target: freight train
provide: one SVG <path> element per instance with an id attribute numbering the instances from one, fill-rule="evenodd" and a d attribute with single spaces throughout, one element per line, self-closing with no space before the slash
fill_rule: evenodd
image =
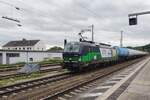
<path id="1" fill-rule="evenodd" d="M 81 71 L 87 68 L 88 67 L 95 67 L 97 65 L 103 65 L 113 63 L 113 64 L 118 63 L 118 62 L 127 60 L 132 59 L 139 57 L 141 57 L 148 54 L 148 53 L 140 51 L 126 48 L 120 47 L 112 47 L 109 45 L 101 43 L 99 44 L 94 43 L 94 42 L 81 41 L 79 42 L 70 42 L 65 44 L 63 55 L 63 67 L 68 69 L 69 70 L 73 72 Z"/>

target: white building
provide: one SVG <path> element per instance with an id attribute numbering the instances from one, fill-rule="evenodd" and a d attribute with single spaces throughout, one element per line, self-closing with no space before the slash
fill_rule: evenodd
<path id="1" fill-rule="evenodd" d="M 38 62 L 42 61 L 46 59 L 51 59 L 58 58 L 62 59 L 62 54 L 61 52 L 57 52 L 56 54 L 56 52 L 42 51 L 34 51 L 18 50 L 0 50 L 0 64 L 12 64 L 22 62 Z"/>
<path id="2" fill-rule="evenodd" d="M 21 39 L 23 40 L 11 41 L 2 46 L 2 49 L 7 50 L 20 50 L 35 51 L 45 51 L 46 49 L 46 47 L 44 43 L 40 40 L 31 40 Z"/>

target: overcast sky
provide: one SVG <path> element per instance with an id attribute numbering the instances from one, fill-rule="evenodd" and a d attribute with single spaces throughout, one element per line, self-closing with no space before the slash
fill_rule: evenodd
<path id="1" fill-rule="evenodd" d="M 78 41 L 79 36 L 78 35 L 81 29 L 84 29 L 93 24 L 94 24 L 94 31 L 95 35 L 94 37 L 96 42 L 100 42 L 109 43 L 115 45 L 119 45 L 120 37 L 120 31 L 123 30 L 124 32 L 124 37 L 123 46 L 138 46 L 150 43 L 150 30 L 149 25 L 150 19 L 150 15 L 138 16 L 138 25 L 134 26 L 128 26 L 128 14 L 130 13 L 146 11 L 150 11 L 150 0 L 0 0 L 0 17 L 5 16 L 16 18 L 20 20 L 22 27 L 18 27 L 16 22 L 9 21 L 5 19 L 0 18 L 0 46 L 7 42 L 11 40 L 19 40 L 23 38 L 30 39 L 39 39 L 45 42 L 47 47 L 56 45 L 59 46 L 63 46 L 63 40 L 68 38 L 68 41 Z M 90 40 L 91 38 L 91 33 L 85 33 L 84 35 Z M 16 11 L 15 6 L 21 9 Z"/>

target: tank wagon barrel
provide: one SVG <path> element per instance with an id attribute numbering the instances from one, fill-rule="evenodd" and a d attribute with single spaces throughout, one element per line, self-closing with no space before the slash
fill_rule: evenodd
<path id="1" fill-rule="evenodd" d="M 119 59 L 127 59 L 132 58 L 136 57 L 134 58 L 138 57 L 143 56 L 147 54 L 147 52 L 145 52 L 137 50 L 127 48 L 121 47 L 113 47 L 116 48 Z"/>
<path id="2" fill-rule="evenodd" d="M 138 51 L 139 50 L 128 49 L 129 53 L 129 56 L 138 56 L 148 54 L 146 52 Z"/>
<path id="3" fill-rule="evenodd" d="M 116 48 L 117 54 L 119 57 L 127 57 L 129 54 L 129 52 L 127 48 L 124 48 L 120 47 L 122 48 L 118 47 L 113 47 Z"/>

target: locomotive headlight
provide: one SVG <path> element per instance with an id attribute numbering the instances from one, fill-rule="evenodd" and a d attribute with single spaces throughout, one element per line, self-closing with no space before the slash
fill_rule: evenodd
<path id="1" fill-rule="evenodd" d="M 78 61 L 81 61 L 81 59 L 80 57 Z"/>
<path id="2" fill-rule="evenodd" d="M 72 60 L 72 58 L 69 58 L 69 60 Z"/>

